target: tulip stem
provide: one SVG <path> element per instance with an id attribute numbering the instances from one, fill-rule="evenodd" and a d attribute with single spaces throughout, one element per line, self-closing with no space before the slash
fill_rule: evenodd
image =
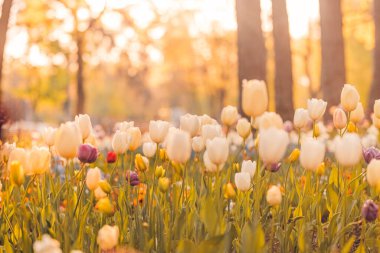
<path id="1" fill-rule="evenodd" d="M 73 217 L 75 216 L 76 212 L 77 209 L 81 199 L 81 197 L 83 193 L 85 185 L 84 178 L 82 180 L 82 185 L 78 198 L 75 208 L 74 207 Z"/>
<path id="2" fill-rule="evenodd" d="M 345 134 L 348 128 L 350 121 L 351 112 L 348 112 L 347 120 L 347 124 L 342 134 L 342 136 Z"/>
<path id="3" fill-rule="evenodd" d="M 37 175 L 36 173 L 28 183 L 24 191 L 24 194 L 22 200 L 24 200 L 26 196 L 28 189 L 33 181 L 34 181 L 37 176 Z"/>

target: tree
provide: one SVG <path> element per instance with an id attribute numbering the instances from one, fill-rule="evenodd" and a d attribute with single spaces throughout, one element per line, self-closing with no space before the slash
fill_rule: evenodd
<path id="1" fill-rule="evenodd" d="M 236 0 L 237 26 L 238 62 L 238 78 L 239 82 L 238 87 L 238 100 L 239 110 L 242 114 L 241 104 L 242 96 L 242 81 L 245 79 L 253 79 L 266 80 L 266 51 L 264 39 L 262 31 L 260 0 Z"/>
<path id="2" fill-rule="evenodd" d="M 293 85 L 292 64 L 292 60 L 290 40 L 288 16 L 286 6 L 286 0 L 272 0 L 273 29 L 275 59 L 275 97 L 276 111 L 286 120 L 291 120 L 293 117 Z"/>
<path id="3" fill-rule="evenodd" d="M 380 0 L 374 0 L 373 3 L 373 15 L 375 27 L 375 46 L 373 52 L 373 73 L 372 80 L 369 97 L 368 106 L 368 112 L 372 112 L 374 103 L 375 100 L 379 98 L 380 90 Z"/>
<path id="4" fill-rule="evenodd" d="M 2 5 L 0 21 L 0 105 L 2 101 L 2 72 L 4 53 L 5 49 L 6 37 L 6 32 L 7 34 L 9 20 L 11 7 L 12 5 L 12 0 L 4 0 Z"/>
<path id="5" fill-rule="evenodd" d="M 328 103 L 328 107 L 334 106 L 339 104 L 339 96 L 336 95 L 342 88 L 346 80 L 345 60 L 344 49 L 344 44 L 342 28 L 342 21 L 341 0 L 320 0 L 320 14 L 321 36 L 321 49 L 322 53 L 321 74 L 321 86 L 324 98 Z M 328 118 L 330 114 L 326 113 Z"/>

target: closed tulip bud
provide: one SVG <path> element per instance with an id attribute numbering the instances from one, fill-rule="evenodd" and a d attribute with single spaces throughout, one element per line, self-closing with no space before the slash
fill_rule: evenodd
<path id="1" fill-rule="evenodd" d="M 96 167 L 97 168 L 90 169 L 87 171 L 86 180 L 86 184 L 89 190 L 93 191 L 94 190 L 98 187 L 99 182 L 101 178 L 101 173 L 100 169 Z"/>
<path id="2" fill-rule="evenodd" d="M 380 190 L 380 160 L 373 159 L 368 165 L 367 168 L 367 180 L 368 184 L 378 190 Z"/>
<path id="3" fill-rule="evenodd" d="M 361 158 L 362 158 L 362 148 L 361 141 L 358 135 L 353 133 L 346 133 L 342 138 L 338 138 L 335 145 L 335 156 L 338 162 L 342 165 L 346 167 L 351 167 L 359 163 Z"/>
<path id="4" fill-rule="evenodd" d="M 227 106 L 223 108 L 221 114 L 221 120 L 224 125 L 228 126 L 232 126 L 238 119 L 239 115 L 236 107 L 232 106 Z"/>
<path id="5" fill-rule="evenodd" d="M 160 149 L 159 152 L 159 156 L 162 161 L 164 161 L 168 159 L 167 154 L 165 149 Z"/>
<path id="6" fill-rule="evenodd" d="M 335 128 L 340 130 L 346 127 L 347 125 L 347 118 L 345 113 L 342 109 L 338 108 L 337 108 L 334 113 L 333 116 L 333 120 L 334 126 Z"/>
<path id="7" fill-rule="evenodd" d="M 130 186 L 135 186 L 140 184 L 139 178 L 137 173 L 132 171 L 128 171 L 126 177 L 127 182 L 129 182 Z"/>
<path id="8" fill-rule="evenodd" d="M 276 113 L 272 112 L 264 112 L 261 116 L 256 119 L 259 129 L 267 129 L 273 127 L 280 129 L 282 129 L 284 128 L 283 121 L 280 115 Z"/>
<path id="9" fill-rule="evenodd" d="M 360 99 L 360 96 L 356 88 L 353 86 L 349 84 L 345 84 L 342 90 L 341 95 L 341 104 L 345 111 L 350 112 L 354 110 L 355 110 Z"/>
<path id="10" fill-rule="evenodd" d="M 111 185 L 105 180 L 100 180 L 98 183 L 99 187 L 103 190 L 102 191 L 108 194 L 110 194 L 112 189 Z"/>
<path id="11" fill-rule="evenodd" d="M 219 166 L 225 163 L 227 160 L 229 152 L 229 146 L 226 138 L 222 137 L 216 137 L 213 139 L 208 141 L 207 144 L 207 150 L 208 156 L 211 162 L 216 165 Z"/>
<path id="12" fill-rule="evenodd" d="M 324 174 L 325 170 L 325 166 L 326 167 L 324 162 L 322 162 L 317 168 L 316 172 L 318 176 L 319 175 L 320 176 Z"/>
<path id="13" fill-rule="evenodd" d="M 276 206 L 280 205 L 282 200 L 282 196 L 280 188 L 278 186 L 272 185 L 267 192 L 266 197 L 266 199 L 269 205 L 272 206 Z"/>
<path id="14" fill-rule="evenodd" d="M 207 150 L 206 150 L 203 155 L 203 160 L 205 167 L 205 171 L 207 172 L 214 173 L 212 172 L 217 172 L 218 170 L 218 166 L 211 162 L 210 158 L 209 158 Z M 222 167 L 221 165 L 220 167 Z"/>
<path id="15" fill-rule="evenodd" d="M 308 112 L 309 111 L 303 108 L 299 108 L 297 109 L 296 109 L 294 114 L 293 123 L 294 127 L 299 130 L 305 128 L 307 125 L 310 119 Z"/>
<path id="16" fill-rule="evenodd" d="M 113 151 L 109 151 L 107 154 L 107 163 L 113 164 L 112 163 L 116 162 L 117 158 L 117 154 L 114 152 Z"/>
<path id="17" fill-rule="evenodd" d="M 203 141 L 202 137 L 198 136 L 192 138 L 192 148 L 194 152 L 198 153 L 204 150 L 205 146 L 204 142 Z"/>
<path id="18" fill-rule="evenodd" d="M 221 136 L 222 136 L 222 130 L 220 125 L 203 125 L 201 129 L 201 133 L 204 143 L 207 143 L 207 140 L 210 140 L 216 137 Z"/>
<path id="19" fill-rule="evenodd" d="M 242 97 L 242 108 L 245 114 L 255 118 L 259 116 L 267 110 L 268 104 L 268 97 L 267 88 L 264 81 L 254 80 L 243 80 Z"/>
<path id="20" fill-rule="evenodd" d="M 379 99 L 375 101 L 374 106 L 374 112 L 375 118 L 376 116 L 379 120 L 380 118 L 380 99 Z"/>
<path id="21" fill-rule="evenodd" d="M 130 127 L 127 131 L 127 138 L 128 148 L 130 151 L 134 151 L 140 146 L 141 142 L 141 132 L 139 128 L 137 127 Z"/>
<path id="22" fill-rule="evenodd" d="M 8 160 L 8 170 L 10 170 L 11 163 L 14 161 L 18 161 L 22 167 L 26 167 L 27 165 L 27 152 L 22 148 L 15 148 L 10 151 L 10 152 Z"/>
<path id="23" fill-rule="evenodd" d="M 251 177 L 249 173 L 247 172 L 241 172 L 239 173 L 235 173 L 235 184 L 238 190 L 243 191 L 247 191 L 250 189 L 251 183 Z"/>
<path id="24" fill-rule="evenodd" d="M 57 151 L 60 156 L 67 159 L 71 159 L 77 156 L 77 152 L 79 147 L 82 143 L 82 136 L 80 131 L 76 124 L 72 122 L 66 122 L 68 123 L 61 124 L 61 125 L 57 131 L 55 141 L 55 147 Z"/>
<path id="25" fill-rule="evenodd" d="M 234 199 L 236 196 L 236 192 L 232 184 L 230 183 L 228 183 L 223 186 L 224 194 L 224 198 L 229 199 Z"/>
<path id="26" fill-rule="evenodd" d="M 51 155 L 48 149 L 47 148 L 43 148 L 33 147 L 28 156 L 27 163 L 28 172 L 27 170 L 26 174 L 30 175 L 41 174 L 46 172 L 50 170 Z"/>
<path id="27" fill-rule="evenodd" d="M 168 134 L 167 147 L 166 151 L 169 158 L 171 160 L 178 163 L 186 163 L 189 158 L 190 158 L 191 152 L 191 142 L 190 135 L 186 132 L 181 130 L 175 129 Z"/>
<path id="28" fill-rule="evenodd" d="M 364 159 L 368 165 L 373 159 L 375 159 L 380 160 L 380 150 L 374 147 L 369 147 L 371 148 L 367 148 L 363 149 L 363 155 Z"/>
<path id="29" fill-rule="evenodd" d="M 186 114 L 180 117 L 180 129 L 189 133 L 191 137 L 193 137 L 198 134 L 200 127 L 200 121 L 197 115 Z"/>
<path id="30" fill-rule="evenodd" d="M 373 201 L 374 200 L 366 200 L 364 204 L 363 205 L 361 213 L 363 218 L 368 222 L 372 222 L 376 220 L 378 216 L 378 212 L 379 208 Z"/>
<path id="31" fill-rule="evenodd" d="M 259 154 L 264 163 L 269 165 L 276 164 L 282 159 L 285 154 L 287 147 L 289 143 L 289 137 L 287 132 L 283 130 L 272 127 L 268 129 L 260 130 L 259 147 Z"/>
<path id="32" fill-rule="evenodd" d="M 156 143 L 160 143 L 164 141 L 166 137 L 170 126 L 169 122 L 158 120 L 159 121 L 155 121 L 151 120 L 149 124 L 149 134 L 151 139 Z"/>
<path id="33" fill-rule="evenodd" d="M 95 209 L 100 212 L 104 214 L 108 214 L 109 215 L 113 214 L 115 210 L 114 206 L 111 202 L 109 198 L 102 198 L 98 200 L 95 206 Z"/>
<path id="34" fill-rule="evenodd" d="M 119 231 L 119 227 L 115 226 L 104 225 L 98 232 L 97 239 L 97 245 L 98 243 L 100 249 L 106 251 L 111 250 L 117 246 L 118 245 Z"/>
<path id="35" fill-rule="evenodd" d="M 361 102 L 360 101 L 357 105 L 357 107 L 351 112 L 350 116 L 350 120 L 355 124 L 360 122 L 364 119 L 365 115 L 363 106 Z"/>
<path id="36" fill-rule="evenodd" d="M 83 163 L 91 163 L 95 162 L 98 156 L 98 149 L 89 144 L 82 144 L 79 146 L 78 153 L 78 159 Z"/>
<path id="37" fill-rule="evenodd" d="M 20 162 L 18 161 L 12 161 L 10 165 L 10 178 L 12 183 L 17 185 L 20 186 L 24 183 L 25 179 L 24 172 L 24 170 Z"/>
<path id="38" fill-rule="evenodd" d="M 240 137 L 244 138 L 242 139 L 247 139 L 251 132 L 251 125 L 249 121 L 245 118 L 241 118 L 243 119 L 239 119 L 236 126 L 236 129 Z"/>
<path id="39" fill-rule="evenodd" d="M 256 161 L 246 160 L 245 159 L 242 163 L 241 168 L 241 172 L 245 172 L 249 173 L 251 178 L 253 178 L 256 170 Z"/>
<path id="40" fill-rule="evenodd" d="M 94 193 L 96 200 L 103 199 L 101 198 L 106 198 L 107 196 L 107 194 L 102 190 L 100 186 L 99 186 L 95 189 Z"/>
<path id="41" fill-rule="evenodd" d="M 16 144 L 14 143 L 11 144 L 7 142 L 1 145 L 0 156 L 0 161 L 2 161 L 6 163 L 9 160 L 10 154 L 15 148 L 16 150 Z"/>
<path id="42" fill-rule="evenodd" d="M 357 131 L 357 128 L 353 122 L 349 122 L 348 126 L 347 127 L 347 132 L 350 133 L 357 133 L 358 129 Z"/>
<path id="43" fill-rule="evenodd" d="M 163 177 L 159 178 L 158 182 L 159 190 L 163 193 L 167 192 L 169 188 L 170 184 L 170 179 L 166 177 Z"/>
<path id="44" fill-rule="evenodd" d="M 165 175 L 165 171 L 163 167 L 161 166 L 157 166 L 155 169 L 155 176 L 158 178 L 163 177 Z"/>
<path id="45" fill-rule="evenodd" d="M 308 99 L 307 103 L 307 107 L 308 113 L 310 118 L 314 121 L 320 120 L 323 116 L 326 110 L 327 104 L 328 103 L 320 99 L 311 98 L 313 99 Z"/>
<path id="46" fill-rule="evenodd" d="M 149 167 L 149 160 L 145 157 L 140 154 L 136 154 L 135 159 L 135 166 L 136 170 L 143 172 L 147 170 Z"/>
<path id="47" fill-rule="evenodd" d="M 112 141 L 112 147 L 115 153 L 117 154 L 121 154 L 125 153 L 128 147 L 127 138 L 127 134 L 126 132 L 118 131 L 114 134 Z"/>
<path id="48" fill-rule="evenodd" d="M 318 124 L 315 124 L 314 131 L 314 135 L 316 138 L 320 136 L 320 128 Z"/>
<path id="49" fill-rule="evenodd" d="M 157 149 L 157 144 L 152 142 L 145 142 L 143 145 L 143 150 L 144 156 L 148 157 L 149 158 L 153 157 L 156 153 Z"/>
<path id="50" fill-rule="evenodd" d="M 85 114 L 80 114 L 76 116 L 75 117 L 75 122 L 80 130 L 83 140 L 87 138 L 90 134 L 92 130 L 92 126 L 91 121 L 89 115 Z"/>
<path id="51" fill-rule="evenodd" d="M 56 132 L 57 130 L 56 128 L 48 127 L 44 129 L 42 133 L 43 139 L 46 145 L 49 146 L 49 147 L 54 145 Z"/>
<path id="52" fill-rule="evenodd" d="M 300 155 L 300 150 L 297 148 L 295 148 L 288 157 L 287 160 L 290 163 L 297 161 Z"/>

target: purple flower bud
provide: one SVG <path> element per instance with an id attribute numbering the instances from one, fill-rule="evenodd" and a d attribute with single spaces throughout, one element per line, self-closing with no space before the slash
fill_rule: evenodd
<path id="1" fill-rule="evenodd" d="M 138 179 L 138 175 L 137 173 L 132 171 L 133 172 L 127 172 L 127 174 L 126 178 L 127 182 L 129 182 L 131 186 L 135 186 L 140 184 L 139 177 Z"/>
<path id="2" fill-rule="evenodd" d="M 362 212 L 362 216 L 367 222 L 371 222 L 375 220 L 376 220 L 378 213 L 378 205 L 377 205 L 371 200 L 366 200 L 364 204 L 363 203 Z"/>
<path id="3" fill-rule="evenodd" d="M 277 163 L 279 164 L 275 164 L 267 165 L 266 168 L 268 170 L 271 172 L 277 172 L 281 167 L 281 163 Z"/>
<path id="4" fill-rule="evenodd" d="M 363 155 L 364 159 L 368 165 L 372 159 L 380 159 L 380 150 L 374 147 L 369 147 L 371 148 L 364 148 L 363 151 Z"/>
<path id="5" fill-rule="evenodd" d="M 283 126 L 285 131 L 289 133 L 293 130 L 293 125 L 291 121 L 287 120 L 288 121 L 285 121 Z"/>
<path id="6" fill-rule="evenodd" d="M 95 162 L 98 156 L 98 149 L 89 144 L 82 144 L 79 146 L 78 153 L 78 159 L 83 163 L 91 163 Z"/>

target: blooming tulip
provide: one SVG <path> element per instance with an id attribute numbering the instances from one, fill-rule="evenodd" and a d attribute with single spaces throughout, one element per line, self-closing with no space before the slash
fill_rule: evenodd
<path id="1" fill-rule="evenodd" d="M 204 143 L 207 143 L 207 140 L 210 140 L 214 138 L 222 135 L 221 125 L 205 125 L 203 127 L 202 125 L 201 132 Z"/>
<path id="2" fill-rule="evenodd" d="M 101 178 L 101 173 L 100 169 L 96 167 L 97 168 L 89 169 L 86 176 L 86 184 L 88 189 L 92 191 L 96 189 L 99 185 L 98 185 Z"/>
<path id="3" fill-rule="evenodd" d="M 169 189 L 170 183 L 170 179 L 166 177 L 162 177 L 158 179 L 158 186 L 160 191 L 164 193 Z"/>
<path id="4" fill-rule="evenodd" d="M 333 123 L 335 128 L 339 130 L 340 130 L 346 127 L 347 125 L 347 118 L 345 113 L 342 109 L 338 108 L 337 108 L 334 113 L 333 116 Z"/>
<path id="5" fill-rule="evenodd" d="M 251 125 L 249 121 L 245 118 L 241 118 L 243 119 L 239 119 L 236 126 L 236 129 L 238 133 L 244 140 L 248 138 L 248 137 L 251 132 Z"/>
<path id="6" fill-rule="evenodd" d="M 127 132 L 128 129 L 132 127 L 134 127 L 134 121 L 126 122 L 128 121 L 125 121 L 117 123 L 116 129 L 124 132 Z"/>
<path id="7" fill-rule="evenodd" d="M 167 149 L 167 154 L 170 160 L 171 160 L 178 163 L 184 163 L 190 158 L 191 152 L 191 141 L 190 136 L 187 132 L 177 129 L 173 130 L 168 136 Z"/>
<path id="8" fill-rule="evenodd" d="M 359 163 L 359 162 L 362 157 L 362 148 L 361 141 L 358 135 L 354 133 L 346 133 L 342 138 L 338 138 L 335 145 L 335 156 L 338 162 L 342 165 L 348 167 L 353 166 Z"/>
<path id="9" fill-rule="evenodd" d="M 342 90 L 341 95 L 341 104 L 345 111 L 348 112 L 355 110 L 360 99 L 360 96 L 356 88 L 353 86 L 349 84 L 345 84 Z"/>
<path id="10" fill-rule="evenodd" d="M 213 139 L 208 141 L 206 146 L 207 150 L 208 156 L 211 162 L 216 165 L 219 166 L 225 163 L 227 160 L 229 152 L 229 146 L 226 138 L 222 137 L 216 137 Z"/>
<path id="11" fill-rule="evenodd" d="M 307 103 L 307 107 L 308 113 L 310 118 L 314 121 L 320 120 L 323 116 L 326 110 L 327 104 L 328 103 L 320 99 L 311 98 L 313 99 L 308 99 Z"/>
<path id="12" fill-rule="evenodd" d="M 268 129 L 260 130 L 259 147 L 259 154 L 264 163 L 269 165 L 276 164 L 282 159 L 286 151 L 287 147 L 289 143 L 289 138 L 287 132 L 281 129 L 276 128 L 272 127 Z"/>
<path id="13" fill-rule="evenodd" d="M 20 166 L 26 167 L 27 165 L 27 152 L 22 148 L 13 148 L 9 155 L 8 162 L 8 171 L 10 167 L 10 166 L 13 161 L 17 161 L 22 165 Z"/>
<path id="14" fill-rule="evenodd" d="M 193 137 L 198 134 L 200 127 L 200 121 L 197 115 L 186 114 L 180 117 L 180 129 L 189 133 L 191 137 Z"/>
<path id="15" fill-rule="evenodd" d="M 111 151 L 110 150 L 107 154 L 107 163 L 113 163 L 115 162 L 117 158 L 117 154 L 115 152 Z"/>
<path id="16" fill-rule="evenodd" d="M 51 155 L 48 149 L 47 148 L 43 148 L 33 147 L 31 151 L 29 152 L 27 162 L 26 171 L 24 172 L 28 175 L 31 174 L 41 174 L 46 172 L 50 169 Z"/>
<path id="17" fill-rule="evenodd" d="M 89 115 L 85 114 L 80 114 L 76 116 L 75 117 L 75 122 L 80 130 L 83 140 L 87 138 L 90 134 L 92 130 L 92 126 L 91 121 Z"/>
<path id="18" fill-rule="evenodd" d="M 304 169 L 313 171 L 315 172 L 320 164 L 323 162 L 325 154 L 325 146 L 321 141 L 317 140 L 310 137 L 302 141 L 300 155 L 300 162 Z"/>
<path id="19" fill-rule="evenodd" d="M 149 134 L 151 139 L 156 143 L 160 143 L 164 141 L 168 132 L 170 126 L 169 122 L 163 121 L 160 120 L 156 121 L 151 120 L 149 124 Z"/>
<path id="20" fill-rule="evenodd" d="M 114 135 L 112 141 L 112 147 L 116 154 L 121 154 L 125 153 L 128 147 L 127 138 L 127 133 L 118 130 Z"/>
<path id="21" fill-rule="evenodd" d="M 240 172 L 235 174 L 235 184 L 238 190 L 243 191 L 248 191 L 250 187 L 251 183 L 251 177 L 249 173 L 247 172 Z"/>
<path id="22" fill-rule="evenodd" d="M 206 150 L 203 155 L 203 160 L 205 167 L 205 171 L 208 172 L 216 172 L 218 171 L 218 167 L 214 164 L 211 161 L 208 155 L 207 150 Z M 221 165 L 220 168 L 222 167 Z"/>
<path id="23" fill-rule="evenodd" d="M 213 125 L 218 124 L 216 120 L 212 118 L 209 115 L 205 114 L 201 116 L 198 116 L 198 118 L 200 122 L 201 126 L 208 125 Z"/>
<path id="24" fill-rule="evenodd" d="M 143 150 L 144 156 L 148 157 L 149 158 L 153 157 L 156 153 L 157 149 L 157 147 L 156 143 L 151 142 L 147 142 L 143 144 Z"/>
<path id="25" fill-rule="evenodd" d="M 229 127 L 233 125 L 238 119 L 239 115 L 236 107 L 230 105 L 223 108 L 221 114 L 221 120 L 223 124 Z"/>
<path id="26" fill-rule="evenodd" d="M 0 161 L 7 162 L 9 158 L 11 152 L 16 148 L 16 144 L 14 143 L 11 144 L 7 142 L 1 145 L 0 156 Z"/>
<path id="27" fill-rule="evenodd" d="M 57 130 L 56 128 L 48 127 L 44 129 L 42 133 L 43 139 L 46 145 L 50 147 L 54 145 L 55 139 L 55 137 Z"/>
<path id="28" fill-rule="evenodd" d="M 67 159 L 71 159 L 75 157 L 76 157 L 79 146 L 82 144 L 82 136 L 80 131 L 76 124 L 73 122 L 66 122 L 68 123 L 61 124 L 61 125 L 57 131 L 55 141 L 55 145 L 54 145 L 59 155 Z"/>
<path id="29" fill-rule="evenodd" d="M 380 187 L 380 160 L 373 159 L 368 165 L 367 168 L 367 180 L 368 184 L 378 189 L 379 191 Z"/>
<path id="30" fill-rule="evenodd" d="M 367 164 L 368 164 L 374 159 L 380 160 L 380 150 L 374 147 L 371 147 L 363 149 L 363 157 Z"/>
<path id="31" fill-rule="evenodd" d="M 242 98 L 242 108 L 245 114 L 255 118 L 259 116 L 267 110 L 268 104 L 268 97 L 267 88 L 264 82 L 265 81 L 253 80 L 248 81 L 243 79 Z"/>
<path id="32" fill-rule="evenodd" d="M 110 250 L 117 246 L 118 242 L 119 234 L 119 229 L 117 226 L 113 226 L 105 225 L 98 231 L 97 240 L 97 242 L 101 250 Z"/>
<path id="33" fill-rule="evenodd" d="M 202 151 L 205 147 L 205 145 L 203 141 L 202 137 L 198 136 L 192 138 L 192 147 L 193 151 L 198 153 Z"/>
<path id="34" fill-rule="evenodd" d="M 272 185 L 267 192 L 266 197 L 266 199 L 269 205 L 272 206 L 276 206 L 280 204 L 282 200 L 282 196 L 280 188 L 278 186 Z"/>
<path id="35" fill-rule="evenodd" d="M 134 151 L 140 146 L 141 142 L 141 132 L 139 128 L 137 127 L 131 127 L 126 131 L 127 135 L 127 138 L 128 148 L 130 151 Z"/>
<path id="36" fill-rule="evenodd" d="M 128 170 L 127 175 L 126 177 L 127 183 L 128 181 L 131 186 L 135 186 L 140 184 L 139 178 L 137 173 L 132 171 L 133 172 L 129 171 Z"/>
<path id="37" fill-rule="evenodd" d="M 246 160 L 245 159 L 242 163 L 241 167 L 241 171 L 243 172 L 247 172 L 249 173 L 251 178 L 253 178 L 254 175 L 256 170 L 256 161 Z"/>
<path id="38" fill-rule="evenodd" d="M 56 240 L 50 237 L 51 236 L 47 234 L 43 234 L 41 240 L 38 240 L 33 243 L 33 252 L 36 253 L 62 253 L 62 250 L 61 250 L 59 241 Z"/>
<path id="39" fill-rule="evenodd" d="M 310 119 L 309 117 L 308 110 L 301 108 L 299 108 L 295 110 L 293 122 L 294 127 L 299 130 L 303 129 L 307 124 Z"/>
<path id="40" fill-rule="evenodd" d="M 78 159 L 83 163 L 91 163 L 95 162 L 98 156 L 98 149 L 89 144 L 82 144 L 79 146 L 78 153 Z"/>
<path id="41" fill-rule="evenodd" d="M 140 155 L 142 154 L 137 154 L 135 157 L 135 164 L 136 170 L 143 172 L 146 171 L 149 167 L 149 161 L 147 157 Z"/>
<path id="42" fill-rule="evenodd" d="M 350 120 L 354 123 L 358 123 L 362 121 L 364 119 L 365 115 L 363 106 L 361 102 L 360 101 L 357 105 L 357 107 L 351 112 L 350 116 Z"/>
<path id="43" fill-rule="evenodd" d="M 280 115 L 276 113 L 272 112 L 264 112 L 261 116 L 256 119 L 257 120 L 257 124 L 260 130 L 261 129 L 267 129 L 271 127 L 274 127 L 279 129 L 283 129 L 283 121 Z"/>

